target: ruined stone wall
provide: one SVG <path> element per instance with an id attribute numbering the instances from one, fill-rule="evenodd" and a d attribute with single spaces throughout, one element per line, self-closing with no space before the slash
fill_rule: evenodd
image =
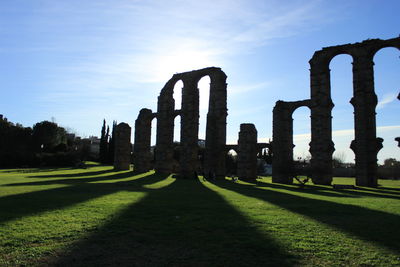
<path id="1" fill-rule="evenodd" d="M 135 122 L 134 148 L 133 154 L 134 156 L 134 171 L 140 173 L 146 172 L 152 169 L 152 165 L 151 162 L 153 157 L 151 153 L 151 133 L 152 121 L 156 114 L 149 109 L 143 109 L 140 110 L 138 117 Z"/>
<path id="2" fill-rule="evenodd" d="M 212 173 L 218 177 L 225 177 L 225 155 L 227 106 L 226 101 L 226 76 L 220 68 L 212 67 L 188 72 L 175 74 L 167 83 L 162 90 L 158 100 L 157 121 L 156 164 L 156 171 L 163 173 L 171 173 L 173 164 L 173 141 L 174 119 L 177 114 L 181 114 L 181 140 L 180 177 L 192 177 L 198 170 L 198 137 L 199 115 L 199 94 L 198 83 L 201 78 L 208 75 L 211 81 L 210 88 L 210 95 L 209 110 L 207 115 L 206 138 L 206 149 L 204 163 L 205 169 L 205 173 Z M 180 111 L 174 110 L 173 90 L 175 83 L 180 80 L 183 82 L 182 99 L 182 107 Z"/>
<path id="3" fill-rule="evenodd" d="M 383 139 L 376 137 L 376 127 L 375 110 L 377 103 L 377 97 L 374 90 L 373 57 L 378 50 L 385 47 L 394 47 L 400 49 L 400 38 L 392 38 L 394 39 L 383 40 L 377 39 L 367 40 L 359 43 L 328 47 L 316 52 L 310 61 L 311 83 L 311 99 L 316 104 L 312 109 L 311 113 L 312 123 L 312 138 L 310 151 L 312 155 L 311 161 L 313 173 L 313 182 L 316 184 L 330 184 L 332 180 L 332 155 L 334 151 L 334 145 L 332 141 L 331 112 L 333 105 L 331 98 L 329 64 L 333 57 L 340 54 L 350 54 L 353 58 L 353 97 L 351 102 L 354 107 L 355 131 L 355 138 L 352 142 L 351 147 L 355 154 L 356 166 L 356 184 L 360 186 L 377 186 L 377 154 L 381 148 Z"/>
<path id="4" fill-rule="evenodd" d="M 157 173 L 168 174 L 172 173 L 173 167 L 173 142 L 174 130 L 175 106 L 175 102 L 173 98 L 173 91 L 175 83 L 179 80 L 175 74 L 172 79 L 168 81 L 162 90 L 158 98 L 157 119 L 156 147 L 155 155 L 155 169 Z"/>
<path id="5" fill-rule="evenodd" d="M 114 165 L 114 169 L 118 171 L 123 170 L 128 170 L 130 169 L 131 157 L 131 141 L 130 143 L 131 135 L 131 128 L 128 124 L 124 123 L 121 123 L 116 126 L 115 133 L 115 144 Z"/>
<path id="6" fill-rule="evenodd" d="M 254 124 L 245 123 L 247 124 L 241 124 L 240 127 L 239 137 L 238 144 L 238 151 L 237 172 L 238 178 L 242 180 L 251 181 L 255 181 L 257 177 L 257 154 L 258 150 L 257 141 L 257 131 Z"/>
<path id="7" fill-rule="evenodd" d="M 224 179 L 226 170 L 225 161 L 226 129 L 227 107 L 227 85 L 226 81 L 227 77 L 220 69 L 214 69 L 210 74 L 210 81 L 211 79 L 210 89 L 209 108 L 207 116 L 205 153 L 204 170 L 204 174 L 214 173 L 216 178 Z"/>
<path id="8" fill-rule="evenodd" d="M 272 148 L 273 154 L 272 181 L 278 183 L 292 184 L 294 172 L 293 165 L 293 150 L 294 146 L 293 141 L 293 120 L 292 116 L 294 111 L 301 106 L 311 106 L 310 100 L 304 100 L 302 101 L 287 102 L 283 101 L 277 101 L 273 111 L 273 137 Z"/>
<path id="9" fill-rule="evenodd" d="M 186 74 L 183 80 L 184 86 L 182 90 L 181 129 L 181 138 L 180 161 L 180 176 L 188 178 L 194 177 L 195 173 L 197 173 L 198 161 L 198 140 L 199 118 L 199 90 L 197 86 L 198 80 L 197 76 Z"/>

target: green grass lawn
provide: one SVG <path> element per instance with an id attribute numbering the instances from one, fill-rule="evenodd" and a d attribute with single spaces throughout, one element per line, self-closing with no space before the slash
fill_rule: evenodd
<path id="1" fill-rule="evenodd" d="M 296 185 L 272 184 L 270 178 L 263 178 L 256 184 L 241 182 L 224 181 L 182 180 L 156 175 L 152 172 L 135 176 L 130 171 L 116 172 L 106 166 L 92 166 L 86 169 L 28 169 L 0 170 L 0 266 L 178 266 L 400 266 L 400 181 L 379 181 L 380 189 L 362 188 L 355 190 L 335 190 L 327 186 L 306 185 L 303 189 Z M 335 178 L 334 183 L 345 184 L 354 184 L 354 178 Z"/>

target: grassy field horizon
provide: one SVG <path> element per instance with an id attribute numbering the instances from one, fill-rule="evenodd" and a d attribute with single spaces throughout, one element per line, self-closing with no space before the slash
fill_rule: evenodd
<path id="1" fill-rule="evenodd" d="M 239 266 L 400 266 L 400 180 L 379 180 L 379 188 L 359 187 L 353 190 L 335 190 L 330 186 L 320 186 L 308 184 L 304 187 L 271 183 L 271 177 L 260 178 L 257 183 L 233 182 L 229 179 L 220 181 L 188 180 L 158 175 L 153 172 L 135 174 L 131 171 L 114 172 L 111 166 L 92 165 L 87 168 L 31 169 L 0 169 L 0 266 Z M 354 184 L 354 178 L 334 178 L 334 184 Z"/>

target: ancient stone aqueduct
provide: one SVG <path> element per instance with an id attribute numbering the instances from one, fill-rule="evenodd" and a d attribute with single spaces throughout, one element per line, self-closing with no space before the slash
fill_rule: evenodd
<path id="1" fill-rule="evenodd" d="M 332 123 L 331 111 L 334 105 L 331 96 L 329 63 L 338 54 L 347 54 L 353 57 L 353 97 L 350 101 L 354 108 L 355 137 L 350 146 L 355 153 L 356 171 L 356 185 L 373 187 L 377 186 L 377 153 L 382 147 L 382 139 L 376 136 L 375 110 L 377 103 L 377 97 L 374 88 L 373 57 L 378 50 L 387 47 L 393 47 L 400 50 L 400 37 L 386 40 L 374 39 L 359 43 L 328 47 L 315 52 L 309 63 L 311 67 L 311 99 L 291 102 L 277 101 L 273 111 L 273 144 L 257 144 L 257 130 L 253 124 L 242 124 L 240 128 L 238 146 L 226 145 L 227 90 L 226 75 L 220 68 L 212 67 L 176 74 L 165 84 L 158 98 L 157 112 L 147 109 L 141 110 L 135 123 L 134 158 L 135 172 L 145 172 L 152 169 L 151 138 L 151 121 L 157 117 L 155 160 L 154 169 L 159 173 L 169 174 L 173 172 L 173 143 L 174 121 L 176 116 L 181 115 L 181 148 L 179 177 L 192 177 L 200 171 L 208 178 L 222 178 L 226 177 L 225 164 L 225 154 L 234 147 L 238 154 L 238 179 L 253 179 L 257 178 L 256 167 L 256 156 L 261 148 L 267 147 L 273 151 L 273 182 L 282 183 L 292 183 L 294 177 L 288 170 L 293 163 L 293 123 L 292 114 L 299 107 L 305 106 L 311 109 L 311 140 L 310 144 L 311 162 L 311 177 L 314 184 L 330 185 L 332 181 L 332 155 L 335 149 L 332 140 Z M 198 144 L 199 106 L 199 96 L 198 81 L 205 76 L 209 76 L 211 81 L 206 130 L 205 151 L 203 169 L 199 171 Z M 176 110 L 173 95 L 174 86 L 179 81 L 183 81 L 181 110 Z M 124 126 L 125 132 L 131 130 Z"/>

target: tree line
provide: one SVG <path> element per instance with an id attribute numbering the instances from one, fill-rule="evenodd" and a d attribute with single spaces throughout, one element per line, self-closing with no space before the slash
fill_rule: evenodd
<path id="1" fill-rule="evenodd" d="M 20 123 L 15 124 L 0 116 L 0 167 L 25 167 L 47 166 L 51 165 L 56 166 L 71 166 L 80 162 L 85 154 L 82 148 L 78 150 L 78 144 L 76 144 L 75 135 L 67 132 L 65 128 L 59 126 L 54 122 L 46 121 L 38 122 L 32 127 L 23 127 Z"/>

